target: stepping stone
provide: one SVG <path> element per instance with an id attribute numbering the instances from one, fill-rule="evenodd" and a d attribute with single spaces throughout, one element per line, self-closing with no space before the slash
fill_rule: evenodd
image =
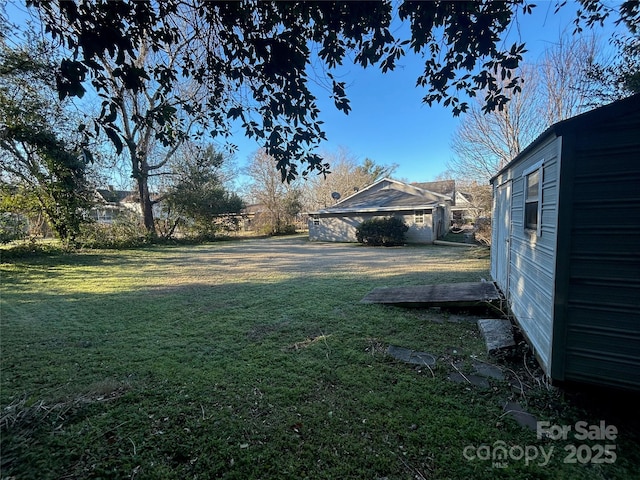
<path id="1" fill-rule="evenodd" d="M 505 377 L 503 371 L 500 367 L 493 365 L 481 362 L 473 362 L 473 366 L 477 375 L 488 378 L 499 380 L 504 380 Z"/>
<path id="2" fill-rule="evenodd" d="M 482 319 L 477 322 L 481 334 L 485 341 L 488 353 L 493 354 L 501 350 L 513 347 L 516 345 L 515 344 L 511 322 L 509 320 L 491 319 Z"/>
<path id="3" fill-rule="evenodd" d="M 537 418 L 533 415 L 527 412 L 521 407 L 519 403 L 515 402 L 507 402 L 504 407 L 504 411 L 520 425 L 533 431 L 537 431 Z"/>
<path id="4" fill-rule="evenodd" d="M 458 372 L 453 372 L 448 375 L 447 379 L 455 383 L 466 384 L 481 388 L 489 388 L 490 385 L 486 378 L 481 377 L 473 374 L 463 375 Z"/>
<path id="5" fill-rule="evenodd" d="M 433 355 L 426 352 L 420 352 L 402 347 L 390 345 L 387 350 L 387 353 L 394 358 L 403 362 L 418 365 L 423 365 L 434 366 L 436 363 L 436 357 Z"/>
<path id="6" fill-rule="evenodd" d="M 449 314 L 446 318 L 447 321 L 451 323 L 476 323 L 478 319 L 478 317 L 477 316 L 469 315 L 453 314 Z"/>

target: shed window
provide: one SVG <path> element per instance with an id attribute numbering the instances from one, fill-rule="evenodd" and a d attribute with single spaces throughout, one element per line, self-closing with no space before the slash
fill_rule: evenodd
<path id="1" fill-rule="evenodd" d="M 424 224 L 424 210 L 418 210 L 414 211 L 414 223 L 417 224 Z"/>
<path id="2" fill-rule="evenodd" d="M 312 217 L 313 225 L 317 225 L 316 226 L 320 224 L 320 221 L 319 216 L 315 215 Z"/>
<path id="3" fill-rule="evenodd" d="M 541 168 L 538 168 L 525 176 L 525 198 L 524 221 L 525 229 L 535 231 L 540 233 L 540 198 L 541 176 Z"/>

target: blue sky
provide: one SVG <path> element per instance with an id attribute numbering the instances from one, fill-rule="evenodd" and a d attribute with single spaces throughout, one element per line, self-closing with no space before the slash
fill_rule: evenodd
<path id="1" fill-rule="evenodd" d="M 351 65 L 345 66 L 340 73 L 342 81 L 347 82 L 347 95 L 351 101 L 352 110 L 348 116 L 337 110 L 329 98 L 329 93 L 320 89 L 315 91 L 328 140 L 320 147 L 333 152 L 343 146 L 361 160 L 368 157 L 380 164 L 398 164 L 397 178 L 410 181 L 428 181 L 446 170 L 446 163 L 452 156 L 450 143 L 460 119 L 453 117 L 451 111 L 439 105 L 427 106 L 420 101 L 427 91 L 415 86 L 416 79 L 422 71 L 422 60 L 414 55 L 404 57 L 395 71 L 385 74 L 373 68 L 364 69 Z M 525 60 L 534 62 L 549 44 L 559 39 L 563 31 L 571 33 L 577 7 L 571 1 L 558 14 L 554 14 L 556 1 L 538 1 L 533 15 L 519 15 L 518 23 L 511 28 L 506 44 L 510 45 L 515 41 L 524 41 L 529 51 L 525 56 Z M 236 162 L 241 166 L 245 164 L 248 158 L 259 146 L 254 142 L 243 138 L 239 135 L 232 139 L 238 147 Z M 592 32 L 585 30 L 588 35 L 610 33 L 612 28 L 610 24 L 606 30 L 597 28 Z"/>

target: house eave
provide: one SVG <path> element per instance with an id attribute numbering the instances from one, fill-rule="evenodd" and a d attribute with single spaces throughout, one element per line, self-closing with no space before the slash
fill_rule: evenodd
<path id="1" fill-rule="evenodd" d="M 431 210 L 437 207 L 438 203 L 430 203 L 432 204 L 420 205 L 408 205 L 404 206 L 382 207 L 353 208 L 347 209 L 332 208 L 324 209 L 313 212 L 308 212 L 308 215 L 337 214 L 345 214 L 350 213 L 354 214 L 361 213 L 388 213 L 401 211 L 422 210 Z"/>

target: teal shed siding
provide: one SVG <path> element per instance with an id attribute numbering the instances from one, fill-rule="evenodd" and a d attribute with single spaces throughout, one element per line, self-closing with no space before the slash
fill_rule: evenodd
<path id="1" fill-rule="evenodd" d="M 564 197 L 560 220 L 568 249 L 568 268 L 561 270 L 556 288 L 565 303 L 558 305 L 555 322 L 557 335 L 552 376 L 561 379 L 640 389 L 640 109 L 566 133 L 565 138 L 566 180 L 572 184 L 571 194 Z"/>

